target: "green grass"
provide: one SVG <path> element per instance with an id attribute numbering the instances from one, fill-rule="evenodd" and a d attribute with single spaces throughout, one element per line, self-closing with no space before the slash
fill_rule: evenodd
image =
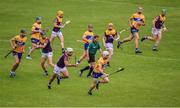
<path id="1" fill-rule="evenodd" d="M 160 0 L 156 1 L 148 0 L 135 1 L 129 0 L 37 0 L 1 0 L 0 7 L 0 59 L 0 107 L 11 106 L 44 106 L 106 106 L 145 106 L 180 106 L 180 88 L 179 84 L 180 80 L 180 42 L 179 29 L 180 25 L 179 21 L 180 17 L 180 0 Z M 57 10 L 61 9 L 65 12 L 64 20 L 70 20 L 73 22 L 62 30 L 65 37 L 65 47 L 74 47 L 78 58 L 82 52 L 82 44 L 76 42 L 75 40 L 80 39 L 83 33 L 86 29 L 87 24 L 92 23 L 94 26 L 94 32 L 97 34 L 102 35 L 108 22 L 113 22 L 118 30 L 128 27 L 128 17 L 136 10 L 137 6 L 144 6 L 144 13 L 146 17 L 146 26 L 141 28 L 140 35 L 146 35 L 151 33 L 151 26 L 152 18 L 157 15 L 162 8 L 167 8 L 167 20 L 166 24 L 169 31 L 163 34 L 163 38 L 159 47 L 160 51 L 156 52 L 151 51 L 152 42 L 139 43 L 143 53 L 139 55 L 134 55 L 134 41 L 123 45 L 123 50 L 119 50 L 115 48 L 114 56 L 111 62 L 111 67 L 106 69 L 106 72 L 109 73 L 115 70 L 120 66 L 125 67 L 125 71 L 117 74 L 110 77 L 110 83 L 105 85 L 100 85 L 100 91 L 95 91 L 93 96 L 87 96 L 87 91 L 91 81 L 91 79 L 85 78 L 85 73 L 82 78 L 78 78 L 78 69 L 79 69 L 88 64 L 84 61 L 77 69 L 73 68 L 68 68 L 71 76 L 68 80 L 63 80 L 60 86 L 57 86 L 55 81 L 53 84 L 53 89 L 48 91 L 47 86 L 49 77 L 43 77 L 39 61 L 40 61 L 40 54 L 37 50 L 33 55 L 33 60 L 29 61 L 25 59 L 26 54 L 24 54 L 22 62 L 17 71 L 17 77 L 12 79 L 8 77 L 13 61 L 14 61 L 12 55 L 5 59 L 3 57 L 10 48 L 8 40 L 17 34 L 20 28 L 27 28 L 30 32 L 31 26 L 36 16 L 43 16 L 43 27 L 52 27 L 52 21 L 55 16 Z M 53 61 L 56 63 L 61 53 L 60 44 L 57 39 L 53 44 L 54 56 Z M 30 45 L 30 36 L 28 36 L 27 48 L 26 51 Z M 128 32 L 122 34 L 122 38 L 127 36 Z M 52 68 L 48 68 L 51 75 L 52 73 Z"/>

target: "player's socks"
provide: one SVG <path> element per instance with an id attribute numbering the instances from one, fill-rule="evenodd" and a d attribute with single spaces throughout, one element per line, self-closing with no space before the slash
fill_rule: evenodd
<path id="1" fill-rule="evenodd" d="M 83 73 L 84 72 L 80 70 L 79 75 L 81 77 Z"/>
<path id="2" fill-rule="evenodd" d="M 146 36 L 145 36 L 141 38 L 141 42 L 142 42 L 147 39 L 149 38 Z"/>
<path id="3" fill-rule="evenodd" d="M 80 64 L 80 60 L 79 59 L 76 63 L 77 65 Z"/>
<path id="4" fill-rule="evenodd" d="M 26 59 L 30 59 L 28 60 L 32 59 L 30 55 L 27 55 Z"/>
<path id="5" fill-rule="evenodd" d="M 138 53 L 142 53 L 140 49 L 138 48 L 136 48 L 135 51 L 136 55 Z"/>
<path id="6" fill-rule="evenodd" d="M 46 71 L 48 70 L 44 71 L 44 76 L 48 76 L 48 71 Z"/>
<path id="7" fill-rule="evenodd" d="M 152 48 L 152 51 L 158 51 L 157 46 L 155 44 Z"/>
<path id="8" fill-rule="evenodd" d="M 51 89 L 51 84 L 48 84 L 48 89 Z"/>
<path id="9" fill-rule="evenodd" d="M 15 72 L 11 71 L 10 70 L 10 75 L 8 75 L 12 78 L 16 76 Z"/>
<path id="10" fill-rule="evenodd" d="M 84 71 L 89 69 L 90 67 L 91 66 L 86 66 L 86 67 L 80 70 L 79 75 L 81 77 Z"/>
<path id="11" fill-rule="evenodd" d="M 88 70 L 90 67 L 91 66 L 87 66 L 85 67 L 79 71 L 83 71 L 81 72 Z"/>
<path id="12" fill-rule="evenodd" d="M 92 73 L 93 69 L 93 67 L 90 67 L 89 70 L 89 74 L 88 72 L 87 77 L 90 77 Z"/>
<path id="13" fill-rule="evenodd" d="M 65 53 L 65 49 L 63 47 L 62 49 L 62 53 Z"/>
<path id="14" fill-rule="evenodd" d="M 57 84 L 59 85 L 60 84 L 61 76 L 59 74 L 57 77 Z"/>
<path id="15" fill-rule="evenodd" d="M 110 67 L 110 62 L 107 62 L 107 66 Z"/>
<path id="16" fill-rule="evenodd" d="M 123 42 L 119 41 L 118 42 L 117 48 L 120 48 L 122 43 Z"/>
<path id="17" fill-rule="evenodd" d="M 92 95 L 92 93 L 89 89 L 88 94 L 88 95 Z"/>
<path id="18" fill-rule="evenodd" d="M 97 81 L 96 84 L 96 89 L 98 90 L 99 89 L 99 85 L 100 81 Z"/>

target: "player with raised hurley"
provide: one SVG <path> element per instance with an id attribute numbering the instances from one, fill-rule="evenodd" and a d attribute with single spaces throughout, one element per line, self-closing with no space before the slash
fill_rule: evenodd
<path id="1" fill-rule="evenodd" d="M 121 41 L 118 42 L 118 46 L 116 47 L 120 48 L 121 44 L 123 44 L 132 40 L 133 38 L 135 42 L 135 53 L 142 53 L 139 47 L 139 33 L 138 33 L 141 26 L 145 26 L 145 16 L 143 14 L 143 9 L 142 7 L 138 7 L 137 12 L 132 15 L 129 19 L 130 30 L 131 34 L 130 33 L 129 37 L 126 38 Z"/>
<path id="2" fill-rule="evenodd" d="M 158 49 L 157 48 L 161 40 L 162 36 L 162 32 L 168 31 L 167 30 L 167 29 L 165 25 L 166 15 L 166 9 L 162 9 L 161 14 L 160 15 L 155 17 L 152 22 L 152 36 L 145 36 L 142 38 L 141 39 L 142 43 L 144 40 L 149 40 L 155 42 L 155 43 L 152 48 L 152 51 L 158 51 Z"/>
<path id="3" fill-rule="evenodd" d="M 58 37 L 59 41 L 60 39 L 62 49 L 62 53 L 66 52 L 65 51 L 64 46 L 64 37 L 62 33 L 61 28 L 63 28 L 72 21 L 70 21 L 70 20 L 65 22 L 64 24 L 63 22 L 63 18 L 64 12 L 60 10 L 58 12 L 57 10 L 57 15 L 55 19 L 54 20 L 53 25 L 54 25 L 51 36 L 50 40 L 51 42 L 52 43 L 55 38 Z"/>
<path id="4" fill-rule="evenodd" d="M 51 89 L 51 84 L 57 76 L 58 82 L 59 85 L 61 79 L 65 78 L 69 78 L 69 73 L 67 69 L 67 67 L 76 67 L 77 65 L 78 64 L 73 64 L 69 63 L 69 60 L 71 56 L 72 56 L 74 51 L 73 50 L 72 48 L 67 48 L 67 49 L 59 59 L 57 63 L 54 67 L 54 71 L 52 72 L 54 72 L 50 79 L 48 84 L 48 88 Z"/>

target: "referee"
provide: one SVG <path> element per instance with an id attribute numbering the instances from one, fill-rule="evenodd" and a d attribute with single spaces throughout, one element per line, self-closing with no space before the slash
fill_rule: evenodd
<path id="1" fill-rule="evenodd" d="M 102 53 L 102 51 L 100 47 L 100 45 L 98 41 L 99 37 L 98 35 L 94 35 L 92 42 L 89 44 L 87 52 L 87 58 L 89 65 L 80 70 L 80 72 L 79 76 L 81 77 L 84 71 L 89 69 L 89 73 L 88 73 L 87 77 L 91 76 L 92 70 L 93 72 L 93 67 L 95 63 L 95 57 L 97 50 L 101 51 L 99 52 Z"/>

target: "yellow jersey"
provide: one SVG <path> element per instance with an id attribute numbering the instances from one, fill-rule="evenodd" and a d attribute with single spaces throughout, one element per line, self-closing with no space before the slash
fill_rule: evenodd
<path id="1" fill-rule="evenodd" d="M 107 65 L 108 60 L 104 60 L 101 56 L 101 58 L 99 58 L 95 64 L 94 68 L 94 72 L 99 73 L 100 73 L 100 69 L 101 71 L 100 66 L 103 70 L 103 67 L 106 63 Z"/>
<path id="2" fill-rule="evenodd" d="M 41 24 L 35 23 L 34 23 L 32 27 L 32 32 L 35 30 L 40 30 L 41 28 Z M 34 38 L 39 40 L 40 38 L 40 33 L 32 33 L 31 38 Z"/>
<path id="3" fill-rule="evenodd" d="M 134 28 L 139 29 L 141 25 L 137 22 L 145 22 L 145 16 L 142 14 L 135 13 L 129 18 L 132 19 L 132 23 L 133 27 L 136 27 Z"/>
<path id="4" fill-rule="evenodd" d="M 27 37 L 22 37 L 19 35 L 15 36 L 14 38 L 16 46 L 16 49 L 15 47 L 14 51 L 19 53 L 23 53 L 23 52 L 25 48 L 25 44 L 27 40 Z"/>
<path id="5" fill-rule="evenodd" d="M 90 43 L 88 42 L 92 41 L 94 34 L 92 33 L 94 32 L 86 31 L 83 36 L 85 36 L 85 38 L 83 37 L 84 44 L 85 43 Z"/>

